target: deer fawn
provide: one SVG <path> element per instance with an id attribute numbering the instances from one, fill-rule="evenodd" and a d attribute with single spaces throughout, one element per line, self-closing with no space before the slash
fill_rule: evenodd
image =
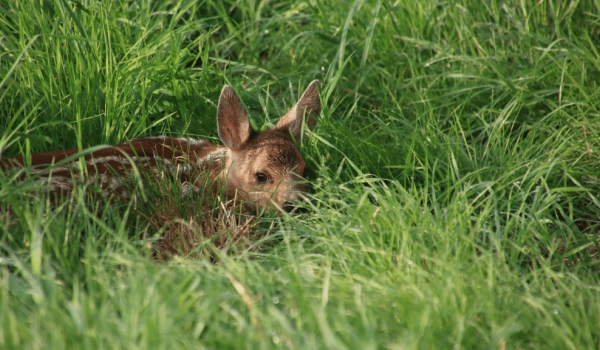
<path id="1" fill-rule="evenodd" d="M 31 174 L 39 176 L 49 192 L 68 192 L 73 189 L 74 181 L 84 181 L 100 185 L 103 195 L 108 198 L 115 193 L 127 198 L 122 179 L 134 173 L 134 168 L 153 173 L 167 172 L 181 181 L 182 174 L 193 174 L 185 176 L 187 191 L 196 189 L 199 181 L 211 180 L 214 188 L 218 182 L 225 183 L 227 199 L 235 198 L 256 203 L 261 207 L 271 207 L 273 203 L 280 209 L 291 212 L 295 200 L 300 199 L 306 188 L 301 181 L 306 165 L 295 143 L 301 141 L 303 120 L 311 131 L 314 127 L 321 108 L 318 91 L 320 84 L 316 79 L 308 87 L 299 100 L 278 122 L 272 130 L 257 132 L 251 126 L 247 112 L 238 95 L 230 86 L 224 86 L 219 99 L 217 113 L 218 134 L 225 146 L 217 146 L 201 139 L 162 137 L 133 138 L 127 143 L 100 149 L 84 156 L 82 162 L 76 158 L 66 165 L 47 167 L 78 153 L 78 149 L 34 154 L 31 157 Z M 22 170 L 24 164 L 22 156 L 0 160 L 0 170 Z M 79 164 L 86 164 L 83 173 L 78 170 Z"/>

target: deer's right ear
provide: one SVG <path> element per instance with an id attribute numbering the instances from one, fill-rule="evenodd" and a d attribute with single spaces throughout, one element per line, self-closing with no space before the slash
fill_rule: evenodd
<path id="1" fill-rule="evenodd" d="M 234 150 L 239 149 L 249 139 L 253 132 L 246 109 L 242 103 L 239 97 L 233 89 L 229 86 L 225 85 L 222 90 L 218 103 L 217 114 L 218 133 L 221 140 L 227 147 Z"/>
<path id="2" fill-rule="evenodd" d="M 321 107 L 319 93 L 320 83 L 318 80 L 314 80 L 307 88 L 299 100 L 278 122 L 274 128 L 291 133 L 298 143 L 300 142 L 303 119 L 306 120 L 306 125 L 311 132 L 316 124 Z"/>

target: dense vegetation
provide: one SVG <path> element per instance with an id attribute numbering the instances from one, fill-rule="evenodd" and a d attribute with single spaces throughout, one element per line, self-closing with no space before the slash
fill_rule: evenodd
<path id="1" fill-rule="evenodd" d="M 597 349 L 600 343 L 599 212 L 599 154 L 600 3 L 595 0 L 565 1 L 469 0 L 373 2 L 361 1 L 200 1 L 0 0 L 0 153 L 3 158 L 46 151 L 120 143 L 132 137 L 163 134 L 197 136 L 216 141 L 216 102 L 223 84 L 231 84 L 245 101 L 256 129 L 270 128 L 314 78 L 323 81 L 321 121 L 301 150 L 311 170 L 309 212 L 293 217 L 264 216 L 249 243 L 228 249 L 214 248 L 208 257 L 156 261 L 152 249 L 165 229 L 153 227 L 129 202 L 120 207 L 100 202 L 90 206 L 82 187 L 73 198 L 55 206 L 36 190 L 34 177 L 17 182 L 13 173 L 0 174 L 0 349 L 68 348 L 167 349 L 190 348 L 483 349 Z"/>

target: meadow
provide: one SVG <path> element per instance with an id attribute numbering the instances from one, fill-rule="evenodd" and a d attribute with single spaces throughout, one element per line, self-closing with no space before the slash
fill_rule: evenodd
<path id="1" fill-rule="evenodd" d="M 300 149 L 308 165 L 309 198 L 302 215 L 264 214 L 240 244 L 218 245 L 206 236 L 198 251 L 158 260 L 154 247 L 179 223 L 195 219 L 194 201 L 171 203 L 179 212 L 161 225 L 147 221 L 161 197 L 155 191 L 133 203 L 90 203 L 85 186 L 80 185 L 71 198 L 55 205 L 37 190 L 34 175 L 18 182 L 14 174 L 0 172 L 0 348 L 5 349 L 497 349 L 598 349 L 600 345 L 600 194 L 600 89 L 600 3 L 596 0 L 376 1 L 139 0 L 0 0 L 0 157 L 117 144 L 138 136 L 167 135 L 201 137 L 217 143 L 216 105 L 222 86 L 229 83 L 242 97 L 256 130 L 271 128 L 314 78 L 322 81 L 322 112 L 317 127 Z M 226 226 L 218 234 L 233 235 Z"/>

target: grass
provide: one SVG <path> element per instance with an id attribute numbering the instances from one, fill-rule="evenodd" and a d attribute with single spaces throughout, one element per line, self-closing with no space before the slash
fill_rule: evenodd
<path id="1" fill-rule="evenodd" d="M 133 137 L 158 134 L 199 136 L 219 143 L 216 133 L 216 102 L 222 85 L 230 84 L 239 92 L 257 129 L 272 127 L 313 78 L 322 80 L 322 119 L 301 150 L 309 166 L 310 196 L 307 213 L 296 217 L 261 216 L 240 244 L 227 247 L 207 240 L 204 254 L 156 262 L 152 247 L 171 226 L 165 209 L 158 207 L 156 228 L 134 202 L 116 206 L 99 203 L 90 206 L 82 187 L 69 200 L 54 206 L 43 196 L 34 196 L 35 179 L 16 180 L 9 174 L 0 175 L 0 348 L 204 349 L 242 348 L 471 349 L 596 349 L 600 346 L 599 207 L 599 23 L 600 3 L 595 0 L 564 1 L 414 1 L 410 2 L 324 1 L 134 1 L 0 1 L 0 153 L 2 157 L 118 143 Z M 180 224 L 203 218 L 188 200 L 173 204 L 181 212 Z M 148 204 L 161 199 L 150 191 Z"/>

